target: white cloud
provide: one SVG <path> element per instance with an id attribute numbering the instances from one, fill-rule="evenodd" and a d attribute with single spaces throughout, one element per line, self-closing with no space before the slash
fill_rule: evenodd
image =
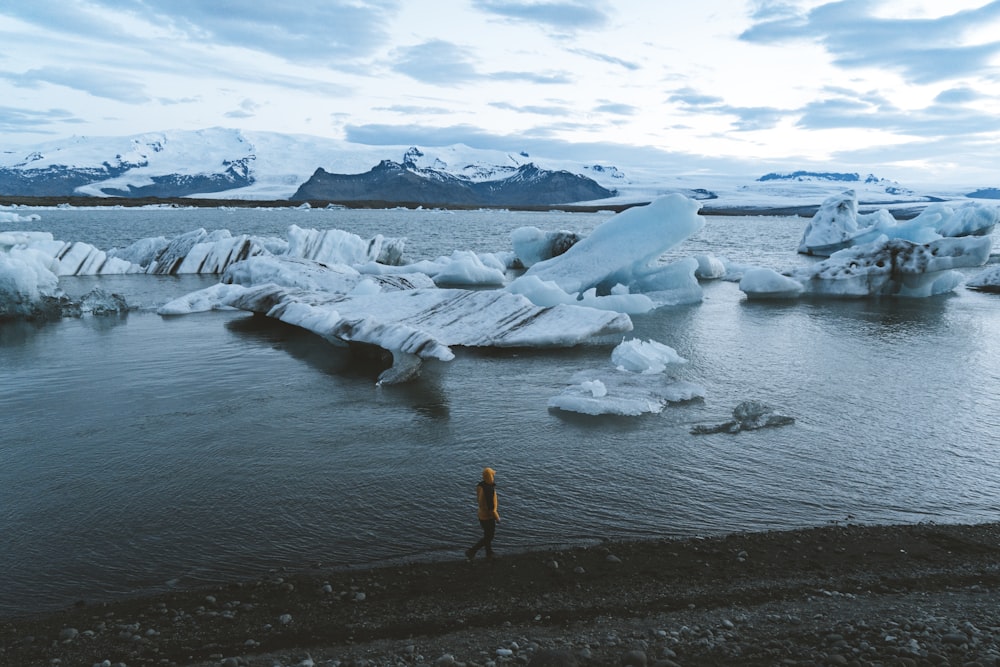
<path id="1" fill-rule="evenodd" d="M 870 159 L 893 165 L 972 164 L 997 132 L 996 110 L 1000 102 L 1000 0 L 702 0 L 698 3 L 574 0 L 308 0 L 289 5 L 172 0 L 35 0 L 0 4 L 0 127 L 8 144 L 29 143 L 40 134 L 129 134 L 173 128 L 198 129 L 214 125 L 320 135 L 369 142 L 433 145 L 459 142 L 507 150 L 558 150 L 594 161 L 615 162 L 596 153 L 720 168 L 752 165 Z M 941 156 L 949 141 L 969 154 Z M 828 167 L 861 172 L 869 167 L 854 163 Z"/>
<path id="2" fill-rule="evenodd" d="M 795 13 L 785 6 L 779 11 L 770 11 L 773 7 L 758 12 L 757 16 L 763 19 L 742 33 L 741 38 L 750 42 L 770 44 L 814 40 L 819 40 L 831 55 L 837 65 L 852 68 L 890 68 L 914 83 L 929 83 L 979 74 L 986 68 L 997 68 L 1000 52 L 1000 41 L 994 37 L 1000 33 L 1000 2 L 994 1 L 979 7 L 933 18 L 891 18 L 884 15 L 885 4 L 866 0 L 840 0 L 820 5 L 807 12 Z M 976 41 L 976 34 L 991 34 L 990 40 Z M 983 33 L 984 26 L 994 26 L 992 33 Z"/>
<path id="3" fill-rule="evenodd" d="M 472 5 L 483 11 L 512 20 L 533 25 L 539 25 L 564 31 L 573 31 L 582 29 L 591 30 L 601 28 L 608 23 L 608 15 L 599 8 L 607 5 L 590 2 L 573 1 L 553 2 L 549 1 L 535 2 L 516 2 L 500 0 L 475 0 Z"/>

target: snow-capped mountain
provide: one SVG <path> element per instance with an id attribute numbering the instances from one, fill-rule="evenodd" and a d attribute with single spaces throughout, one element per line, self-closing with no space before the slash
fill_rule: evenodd
<path id="1" fill-rule="evenodd" d="M 590 178 L 567 171 L 544 170 L 531 163 L 512 169 L 501 167 L 486 174 L 478 170 L 473 173 L 478 179 L 448 172 L 441 160 L 435 160 L 435 168 L 417 166 L 413 160 L 404 158 L 404 163 L 384 160 L 367 172 L 360 174 L 331 174 L 321 168 L 291 196 L 291 201 L 309 201 L 313 200 L 346 202 L 368 200 L 397 203 L 443 204 L 473 206 L 540 206 L 611 198 L 615 192 L 602 187 Z M 406 157 L 411 158 L 418 149 L 411 148 Z"/>
<path id="2" fill-rule="evenodd" d="M 472 204 L 487 205 L 489 200 L 480 194 L 469 198 L 468 193 L 504 193 L 499 205 L 574 203 L 610 205 L 644 202 L 663 194 L 682 193 L 715 208 L 758 208 L 816 206 L 826 198 L 849 189 L 856 190 L 860 203 L 924 203 L 941 199 L 962 199 L 973 189 L 918 193 L 893 181 L 854 173 L 795 171 L 762 175 L 683 172 L 683 166 L 666 159 L 650 164 L 613 165 L 599 155 L 589 162 L 532 154 L 525 150 L 507 151 L 476 149 L 460 144 L 440 147 L 391 145 L 371 146 L 312 136 L 213 128 L 196 131 L 166 131 L 119 137 L 74 137 L 23 148 L 0 150 L 0 196 L 182 197 L 222 199 L 279 200 L 305 196 L 300 190 L 319 174 L 364 182 L 364 176 L 396 164 L 398 175 L 415 178 L 411 185 L 442 193 L 441 186 L 448 183 Z M 352 199 L 387 199 L 373 191 Z M 426 201 L 397 196 L 395 200 Z M 976 192 L 990 193 L 994 189 L 987 187 Z"/>

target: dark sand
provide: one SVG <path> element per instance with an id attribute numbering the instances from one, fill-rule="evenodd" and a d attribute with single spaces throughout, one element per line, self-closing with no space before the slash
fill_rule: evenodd
<path id="1" fill-rule="evenodd" d="M 701 539 L 618 542 L 570 550 L 504 554 L 499 534 L 497 560 L 466 562 L 457 546 L 454 561 L 416 563 L 369 570 L 328 570 L 318 563 L 301 573 L 277 573 L 265 580 L 236 582 L 206 590 L 178 592 L 152 598 L 83 604 L 54 614 L 0 621 L 0 664 L 5 665 L 147 665 L 297 665 L 308 658 L 320 665 L 467 664 L 542 664 L 781 665 L 809 664 L 994 665 L 1000 657 L 1000 524 L 965 526 L 922 524 L 884 527 L 841 525 L 790 532 L 749 533 Z"/>

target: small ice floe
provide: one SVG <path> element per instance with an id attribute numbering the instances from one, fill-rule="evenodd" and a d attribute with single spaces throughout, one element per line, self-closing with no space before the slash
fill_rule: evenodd
<path id="1" fill-rule="evenodd" d="M 632 416 L 661 412 L 667 404 L 686 401 L 704 397 L 705 391 L 700 385 L 663 375 L 670 365 L 687 363 L 671 348 L 655 341 L 633 340 L 623 342 L 612 351 L 611 360 L 615 368 L 601 371 L 585 371 L 575 374 L 571 379 L 572 384 L 547 402 L 550 408 L 590 415 L 609 415 Z"/>
<path id="2" fill-rule="evenodd" d="M 710 254 L 700 254 L 693 257 L 698 263 L 698 267 L 695 272 L 695 276 L 700 280 L 714 280 L 724 278 L 727 274 L 727 268 L 725 263 L 722 259 Z"/>
<path id="3" fill-rule="evenodd" d="M 981 272 L 968 280 L 965 284 L 967 288 L 985 292 L 1000 293 L 1000 264 L 989 268 Z"/>
<path id="4" fill-rule="evenodd" d="M 773 408 L 757 400 L 748 400 L 739 403 L 733 411 L 733 420 L 715 425 L 697 425 L 691 429 L 691 434 L 736 433 L 746 430 L 756 430 L 761 428 L 781 426 L 794 423 L 794 418 L 777 413 Z"/>

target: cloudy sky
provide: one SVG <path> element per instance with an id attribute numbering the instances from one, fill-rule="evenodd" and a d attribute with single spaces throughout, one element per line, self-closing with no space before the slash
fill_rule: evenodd
<path id="1" fill-rule="evenodd" d="M 4 0 L 0 5 L 0 136 L 5 147 L 35 144 L 74 135 L 127 135 L 159 130 L 225 127 L 317 135 L 368 144 L 465 145 L 624 164 L 667 162 L 681 172 L 704 170 L 756 174 L 775 169 L 824 169 L 868 172 L 911 183 L 956 182 L 1000 187 L 1000 0 L 480 0 L 288 0 L 282 3 L 223 0 Z"/>

